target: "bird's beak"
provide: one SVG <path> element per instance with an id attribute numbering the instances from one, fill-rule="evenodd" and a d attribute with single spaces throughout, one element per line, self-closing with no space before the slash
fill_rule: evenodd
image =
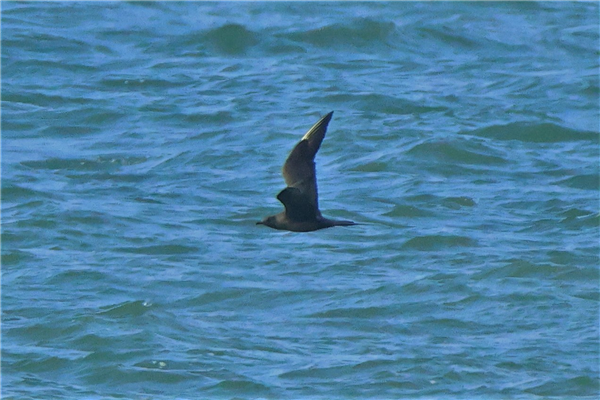
<path id="1" fill-rule="evenodd" d="M 256 225 L 263 225 L 265 224 L 261 221 L 257 222 L 256 221 Z"/>

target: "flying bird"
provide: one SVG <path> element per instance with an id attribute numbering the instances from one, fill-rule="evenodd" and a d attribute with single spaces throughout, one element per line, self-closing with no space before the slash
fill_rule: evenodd
<path id="1" fill-rule="evenodd" d="M 277 199 L 284 205 L 285 210 L 278 214 L 266 217 L 256 225 L 265 225 L 274 229 L 300 232 L 307 232 L 337 226 L 346 226 L 355 225 L 353 221 L 327 219 L 322 216 L 318 206 L 318 198 L 314 158 L 324 138 L 329 123 L 334 112 L 330 112 L 313 125 L 293 149 L 286 160 L 282 169 L 282 173 L 287 186 L 277 195 Z"/>

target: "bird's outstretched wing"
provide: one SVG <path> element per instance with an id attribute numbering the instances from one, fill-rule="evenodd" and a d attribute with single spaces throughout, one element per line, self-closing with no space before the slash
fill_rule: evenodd
<path id="1" fill-rule="evenodd" d="M 298 189 L 304 200 L 309 202 L 314 207 L 315 213 L 320 215 L 318 208 L 318 196 L 314 158 L 324 138 L 328 125 L 334 112 L 330 112 L 313 125 L 291 152 L 288 157 L 282 169 L 283 176 L 288 187 Z M 288 212 L 288 204 L 279 198 L 285 189 L 278 195 L 278 199 L 286 206 L 286 212 Z M 299 194 L 294 192 L 294 198 L 298 198 Z"/>

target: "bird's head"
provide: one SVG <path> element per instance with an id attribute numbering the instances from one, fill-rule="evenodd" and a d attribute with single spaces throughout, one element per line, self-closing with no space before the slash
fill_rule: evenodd
<path id="1" fill-rule="evenodd" d="M 263 225 L 268 226 L 272 228 L 275 228 L 277 224 L 277 219 L 275 215 L 271 216 L 269 216 L 264 218 L 263 220 L 256 223 L 258 225 Z"/>

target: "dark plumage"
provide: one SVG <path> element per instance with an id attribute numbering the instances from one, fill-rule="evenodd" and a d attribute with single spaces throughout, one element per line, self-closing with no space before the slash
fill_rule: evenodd
<path id="1" fill-rule="evenodd" d="M 314 158 L 324 138 L 329 123 L 334 112 L 330 112 L 319 120 L 303 137 L 290 153 L 283 167 L 282 171 L 287 187 L 278 194 L 277 198 L 285 207 L 285 211 L 275 215 L 267 217 L 257 224 L 265 225 L 275 229 L 302 232 L 306 232 L 336 226 L 344 226 L 355 225 L 353 221 L 333 220 L 322 217 L 318 207 L 318 198 Z"/>

